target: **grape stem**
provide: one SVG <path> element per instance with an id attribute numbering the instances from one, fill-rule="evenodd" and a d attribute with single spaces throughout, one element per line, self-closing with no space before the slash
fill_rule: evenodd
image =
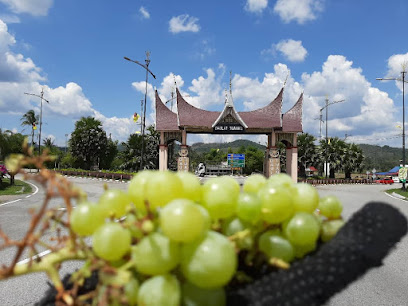
<path id="1" fill-rule="evenodd" d="M 35 272 L 45 272 L 53 283 L 59 294 L 69 306 L 69 300 L 68 296 L 64 294 L 64 288 L 60 278 L 58 269 L 60 263 L 69 260 L 82 260 L 86 259 L 86 253 L 80 250 L 74 250 L 69 247 L 65 247 L 54 253 L 50 253 L 44 257 L 38 262 L 31 260 L 27 263 L 21 264 L 16 264 L 13 269 L 10 275 L 0 275 L 0 280 L 4 279 L 8 276 L 17 276 Z"/>
<path id="2" fill-rule="evenodd" d="M 269 264 L 278 268 L 284 269 L 286 270 L 290 268 L 290 264 L 279 258 L 273 257 L 269 259 Z"/>
<path id="3" fill-rule="evenodd" d="M 244 229 L 246 230 L 240 231 L 228 237 L 229 240 L 232 241 L 241 240 L 245 238 L 251 234 L 251 231 L 248 229 Z"/>

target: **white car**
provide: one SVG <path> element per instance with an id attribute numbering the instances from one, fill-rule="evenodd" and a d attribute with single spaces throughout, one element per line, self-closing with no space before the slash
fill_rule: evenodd
<path id="1" fill-rule="evenodd" d="M 394 176 L 393 178 L 392 176 L 394 183 L 400 183 L 399 177 L 398 176 Z"/>

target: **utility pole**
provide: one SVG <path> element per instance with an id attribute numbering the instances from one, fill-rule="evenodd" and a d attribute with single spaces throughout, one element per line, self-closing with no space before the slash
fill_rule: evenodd
<path id="1" fill-rule="evenodd" d="M 381 80 L 379 81 L 388 80 L 402 81 L 402 93 L 403 111 L 403 115 L 402 136 L 402 168 L 405 173 L 406 173 L 407 169 L 406 168 L 405 147 L 405 95 L 405 83 L 407 82 L 405 79 L 406 69 L 406 64 L 405 62 L 402 66 L 402 70 L 401 75 L 402 73 L 402 78 L 376 78 L 376 80 Z M 402 180 L 402 190 L 406 192 L 406 178 Z"/>
<path id="2" fill-rule="evenodd" d="M 156 77 L 148 68 L 151 61 L 150 60 L 150 52 L 146 50 L 146 55 L 145 64 L 143 64 L 135 60 L 131 60 L 130 58 L 126 57 L 124 57 L 124 59 L 135 63 L 139 65 L 145 69 L 146 71 L 145 90 L 144 105 L 143 109 L 142 126 L 141 131 L 142 129 L 142 142 L 141 155 L 140 170 L 143 170 L 144 148 L 144 144 L 145 126 L 146 110 L 147 96 L 148 76 L 149 72 L 153 77 L 155 79 L 157 78 Z"/>
<path id="3" fill-rule="evenodd" d="M 322 112 L 325 108 L 326 110 L 326 139 L 325 158 L 325 166 L 326 178 L 328 178 L 328 146 L 329 142 L 328 133 L 328 106 L 338 103 L 344 102 L 345 101 L 344 99 L 342 100 L 337 101 L 329 102 L 328 96 L 326 94 L 325 105 L 325 106 L 320 109 L 320 115 L 322 118 Z"/>
<path id="4" fill-rule="evenodd" d="M 35 96 L 40 98 L 41 99 L 40 114 L 40 120 L 39 137 L 39 155 L 41 155 L 41 140 L 42 122 L 42 108 L 43 100 L 49 103 L 49 101 L 48 100 L 44 98 L 44 92 L 42 87 L 41 93 L 40 95 L 29 93 L 25 93 L 23 94 Z"/>

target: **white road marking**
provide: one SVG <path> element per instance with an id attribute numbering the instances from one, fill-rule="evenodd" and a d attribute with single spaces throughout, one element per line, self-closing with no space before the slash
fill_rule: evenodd
<path id="1" fill-rule="evenodd" d="M 24 181 L 27 183 L 31 185 L 35 188 L 35 191 L 31 194 L 25 197 L 26 198 L 28 198 L 36 194 L 37 192 L 38 194 L 39 188 L 37 186 L 27 181 Z M 18 199 L 16 200 L 15 200 L 7 202 L 0 204 L 0 207 L 3 206 L 17 202 L 21 200 L 22 199 Z"/>
<path id="2" fill-rule="evenodd" d="M 18 199 L 16 200 L 15 200 L 8 202 L 0 204 L 0 206 L 2 206 L 14 203 L 19 201 L 22 199 Z"/>

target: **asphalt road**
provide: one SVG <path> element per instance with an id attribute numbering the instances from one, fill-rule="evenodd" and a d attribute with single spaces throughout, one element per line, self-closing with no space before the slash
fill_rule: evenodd
<path id="1" fill-rule="evenodd" d="M 383 266 L 371 270 L 343 291 L 332 298 L 325 306 L 382 305 L 387 306 L 403 306 L 408 305 L 408 269 L 407 265 L 408 253 L 408 237 L 405 237 L 385 260 Z M 408 202 L 390 197 L 383 192 L 390 186 L 374 185 L 330 185 L 318 187 L 320 195 L 334 194 L 340 198 L 344 206 L 343 216 L 347 219 L 369 201 L 383 201 L 397 207 L 408 217 Z M 47 287 L 47 277 L 42 273 L 37 273 L 0 282 L 0 306 L 13 305 L 32 305 L 40 299 Z M 23 195 L 20 201 L 7 204 L 0 202 L 0 224 L 3 230 L 13 239 L 20 239 L 25 233 L 31 218 L 28 212 L 29 207 L 36 208 L 41 204 L 44 197 L 44 191 L 40 188 L 37 194 L 27 198 Z M 96 201 L 103 190 L 103 182 L 97 180 L 76 178 L 70 178 L 70 180 L 87 192 L 89 199 Z M 15 249 L 0 251 L 0 264 L 7 264 L 11 262 Z M 62 276 L 80 266 L 79 262 L 67 262 L 62 267 L 61 272 Z M 117 182 L 105 182 L 112 188 L 126 189 L 128 184 Z M 55 200 L 50 203 L 50 207 L 62 207 L 62 200 Z M 25 254 L 22 259 L 27 258 L 30 254 Z M 38 252 L 45 251 L 39 248 Z"/>

